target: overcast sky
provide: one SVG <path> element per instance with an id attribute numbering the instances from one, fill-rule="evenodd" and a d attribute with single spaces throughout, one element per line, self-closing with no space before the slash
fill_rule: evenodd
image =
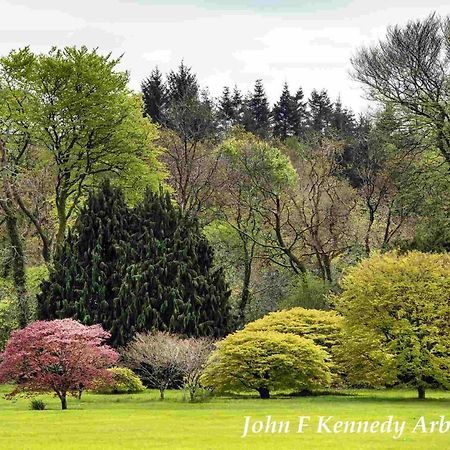
<path id="1" fill-rule="evenodd" d="M 130 72 L 130 88 L 138 90 L 142 79 L 157 65 L 164 72 L 176 67 L 182 59 L 197 73 L 202 87 L 209 87 L 211 94 L 218 97 L 224 85 L 237 85 L 245 92 L 250 89 L 257 78 L 262 78 L 271 101 L 275 101 L 280 94 L 282 83 L 287 81 L 293 92 L 301 85 L 307 95 L 313 89 L 327 88 L 333 100 L 340 95 L 344 104 L 359 112 L 366 108 L 367 103 L 360 88 L 348 75 L 350 67 L 349 60 L 359 46 L 372 43 L 384 35 L 387 24 L 405 23 L 408 19 L 424 17 L 434 10 L 444 16 L 450 13 L 449 2 L 440 0 L 255 0 L 49 0 L 0 0 L 0 53 L 5 54 L 14 48 L 29 45 L 36 51 L 46 51 L 53 45 L 86 45 L 117 56 L 124 54 L 121 67 Z"/>

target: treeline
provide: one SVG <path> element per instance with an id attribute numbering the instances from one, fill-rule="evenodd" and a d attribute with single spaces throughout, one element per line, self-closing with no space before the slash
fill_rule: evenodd
<path id="1" fill-rule="evenodd" d="M 217 133 L 229 130 L 231 127 L 240 126 L 246 130 L 264 139 L 272 137 L 284 140 L 292 136 L 304 138 L 314 133 L 343 137 L 355 134 L 364 119 L 356 120 L 352 111 L 343 107 L 340 99 L 333 103 L 330 99 L 326 89 L 312 91 L 309 98 L 305 100 L 303 91 L 300 87 L 295 94 L 291 94 L 287 83 L 283 84 L 280 99 L 271 107 L 261 79 L 257 80 L 252 91 L 244 95 L 235 85 L 233 91 L 227 85 L 219 99 L 211 99 L 206 88 L 201 91 L 196 75 L 182 62 L 176 71 L 171 71 L 165 77 L 156 67 L 142 84 L 145 113 L 156 123 L 169 128 L 178 129 L 181 109 L 188 110 L 192 125 L 200 134 Z"/>

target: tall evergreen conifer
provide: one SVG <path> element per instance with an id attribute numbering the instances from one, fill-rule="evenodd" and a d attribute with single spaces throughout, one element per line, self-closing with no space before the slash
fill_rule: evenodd
<path id="1" fill-rule="evenodd" d="M 246 130 L 255 134 L 263 138 L 267 138 L 270 134 L 271 122 L 271 117 L 269 103 L 261 80 L 256 80 L 253 93 L 247 98 L 245 107 L 244 118 L 244 126 Z"/>
<path id="2" fill-rule="evenodd" d="M 167 101 L 167 89 L 163 81 L 162 74 L 157 67 L 151 73 L 149 77 L 142 82 L 141 89 L 143 94 L 144 108 L 145 113 L 151 118 L 153 122 L 161 124 L 164 120 L 164 111 Z"/>
<path id="3" fill-rule="evenodd" d="M 222 335 L 229 330 L 228 290 L 223 272 L 213 267 L 213 252 L 195 220 L 183 216 L 179 208 L 173 204 L 168 194 L 147 192 L 144 201 L 131 210 L 126 205 L 121 192 L 105 183 L 102 189 L 90 196 L 88 203 L 55 259 L 55 267 L 48 281 L 43 284 L 42 294 L 38 297 L 39 315 L 43 320 L 70 317 L 87 324 L 99 323 L 112 334 L 111 343 L 115 345 L 124 345 L 136 332 L 150 330 L 164 330 L 191 336 Z"/>

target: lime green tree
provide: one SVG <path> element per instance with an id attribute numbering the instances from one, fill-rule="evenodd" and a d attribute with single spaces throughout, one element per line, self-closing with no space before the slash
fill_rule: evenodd
<path id="1" fill-rule="evenodd" d="M 159 165 L 156 159 L 158 152 L 152 142 L 156 137 L 156 127 L 143 117 L 141 100 L 127 89 L 128 74 L 117 70 L 120 60 L 84 48 L 67 47 L 63 49 L 52 48 L 48 54 L 33 54 L 29 48 L 17 50 L 0 59 L 0 95 L 2 99 L 0 129 L 0 142 L 10 170 L 10 181 L 7 186 L 8 201 L 16 204 L 34 226 L 42 242 L 44 260 L 51 257 L 50 248 L 59 246 L 62 242 L 68 225 L 84 198 L 87 189 L 105 177 L 114 178 L 134 192 L 138 191 L 148 184 L 157 184 L 159 180 Z M 57 219 L 56 232 L 52 233 L 40 225 L 32 204 L 20 199 L 20 192 L 14 189 L 23 167 L 37 149 L 44 149 L 49 166 L 53 167 L 54 189 L 53 193 Z M 4 202 L 5 207 L 11 206 Z"/>
<path id="2" fill-rule="evenodd" d="M 340 334 L 342 329 L 343 319 L 340 315 L 333 311 L 326 311 L 297 307 L 295 308 L 273 312 L 257 320 L 246 325 L 245 330 L 250 331 L 273 331 L 283 333 L 289 333 L 312 340 L 316 344 L 324 348 L 329 350 L 340 342 Z"/>
<path id="3" fill-rule="evenodd" d="M 242 330 L 228 336 L 222 341 L 218 343 L 218 348 L 212 355 L 202 377 L 202 382 L 205 386 L 214 388 L 220 391 L 249 391 L 256 390 L 262 399 L 268 399 L 272 391 L 289 391 L 310 390 L 328 385 L 331 379 L 330 370 L 330 364 L 327 360 L 326 352 L 310 340 L 288 333 L 281 333 L 274 331 L 254 331 Z"/>
<path id="4" fill-rule="evenodd" d="M 450 388 L 450 254 L 426 254 L 415 251 L 404 255 L 389 253 L 382 255 L 376 255 L 354 267 L 342 281 L 343 293 L 335 301 L 345 317 L 344 340 L 340 353 L 340 358 L 346 367 L 349 381 L 353 384 L 374 386 L 399 384 L 412 386 L 417 389 L 419 398 L 424 399 L 426 388 L 433 387 Z"/>

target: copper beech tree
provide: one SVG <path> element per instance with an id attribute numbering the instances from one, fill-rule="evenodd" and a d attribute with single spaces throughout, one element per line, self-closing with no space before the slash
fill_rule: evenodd
<path id="1" fill-rule="evenodd" d="M 34 393 L 39 392 L 54 392 L 60 399 L 62 409 L 67 409 L 67 393 L 77 395 L 80 390 L 92 387 L 94 382 L 101 380 L 107 381 L 110 377 L 110 373 L 106 369 L 117 361 L 118 355 L 116 351 L 104 343 L 110 336 L 100 325 L 86 326 L 71 319 L 48 321 L 37 321 L 23 329 L 14 332 L 7 344 L 0 363 L 0 378 L 1 382 L 15 381 L 16 385 L 15 389 L 8 395 L 11 397 L 22 392 Z"/>

